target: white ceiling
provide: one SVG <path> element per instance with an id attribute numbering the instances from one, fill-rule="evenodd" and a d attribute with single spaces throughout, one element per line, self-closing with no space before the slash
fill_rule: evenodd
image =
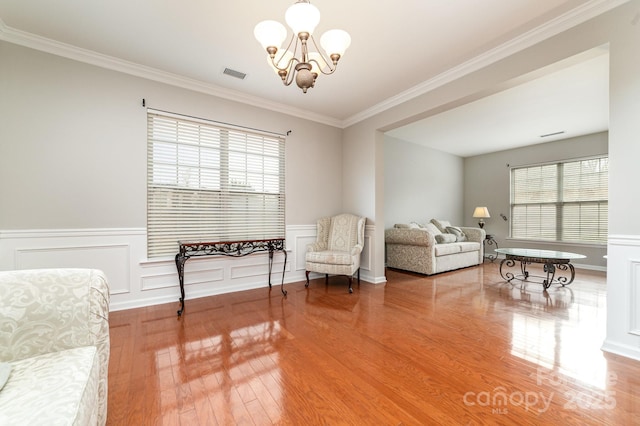
<path id="1" fill-rule="evenodd" d="M 313 0 L 322 17 L 315 36 L 333 28 L 341 28 L 351 33 L 352 43 L 332 76 L 319 76 L 315 87 L 304 94 L 294 85 L 285 88 L 266 62 L 266 54 L 253 36 L 253 26 L 264 19 L 273 19 L 284 23 L 284 13 L 293 0 L 245 1 L 193 0 L 181 2 L 170 0 L 113 0 L 104 2 L 80 0 L 0 0 L 0 39 L 99 65 L 274 109 L 339 127 L 344 127 L 411 98 L 576 25 L 623 3 L 628 0 L 467 0 L 445 1 L 424 0 L 380 1 L 355 0 L 343 1 Z M 394 136 L 464 156 L 538 142 L 540 134 L 566 130 L 564 137 L 606 130 L 608 117 L 607 105 L 608 55 L 603 54 L 583 63 L 465 106 L 393 132 Z M 248 77 L 242 81 L 223 74 L 225 67 L 246 73 Z"/>

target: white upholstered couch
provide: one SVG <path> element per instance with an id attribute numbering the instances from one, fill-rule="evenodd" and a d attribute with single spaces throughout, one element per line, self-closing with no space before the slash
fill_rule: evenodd
<path id="1" fill-rule="evenodd" d="M 385 230 L 386 260 L 387 267 L 400 269 L 429 275 L 480 264 L 483 260 L 483 242 L 486 236 L 484 229 L 472 227 L 454 227 L 448 221 L 432 219 L 430 223 L 422 224 L 413 223 L 409 224 L 397 224 L 392 228 Z"/>
<path id="2" fill-rule="evenodd" d="M 107 375 L 110 349 L 108 316 L 109 294 L 107 280 L 101 271 L 86 269 L 43 269 L 0 272 L 0 364 L 11 372 L 0 392 L 0 425 L 105 425 L 107 416 Z"/>

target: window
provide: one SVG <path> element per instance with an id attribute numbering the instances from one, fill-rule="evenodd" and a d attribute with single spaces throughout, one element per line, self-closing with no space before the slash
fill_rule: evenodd
<path id="1" fill-rule="evenodd" d="M 515 168 L 511 169 L 511 237 L 516 238 L 570 242 L 597 243 L 607 243 L 608 211 L 608 156 L 589 159 Z"/>
<path id="2" fill-rule="evenodd" d="M 172 255 L 178 252 L 178 241 L 205 241 L 210 242 L 281 238 L 285 237 L 284 150 L 284 137 L 222 125 L 212 122 L 165 113 L 148 111 L 147 233 L 148 258 Z"/>

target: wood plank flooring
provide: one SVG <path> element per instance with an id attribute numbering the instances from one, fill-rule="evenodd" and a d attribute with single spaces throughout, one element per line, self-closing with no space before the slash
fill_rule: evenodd
<path id="1" fill-rule="evenodd" d="M 285 285 L 289 295 L 284 299 L 278 286 L 186 301 L 184 317 L 176 319 L 177 303 L 110 313 L 111 344 L 108 425 L 464 425 L 502 424 L 535 425 L 640 425 L 640 362 L 601 352 L 606 326 L 605 274 L 578 269 L 575 282 L 566 288 L 554 286 L 544 295 L 541 284 L 510 285 L 500 278 L 497 264 L 488 264 L 429 277 L 388 269 L 386 285 L 361 284 L 349 295 L 345 276 L 313 280 L 307 290 L 302 282 Z"/>

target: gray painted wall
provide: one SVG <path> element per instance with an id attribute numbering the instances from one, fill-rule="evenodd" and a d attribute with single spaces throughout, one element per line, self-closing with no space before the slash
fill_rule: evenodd
<path id="1" fill-rule="evenodd" d="M 446 219 L 452 223 L 462 225 L 463 211 L 463 158 L 391 137 L 385 137 L 384 164 L 385 206 L 385 230 L 397 223 L 408 223 L 412 221 L 427 223 L 433 218 Z"/>
<path id="2" fill-rule="evenodd" d="M 293 131 L 286 141 L 286 224 L 313 224 L 318 217 L 342 212 L 343 150 L 340 129 L 310 121 L 121 73 L 78 62 L 5 42 L 0 43 L 0 195 L 0 230 L 33 229 L 122 228 L 146 227 L 146 110 L 141 104 L 144 97 L 148 107 L 244 126 L 282 133 Z"/>

